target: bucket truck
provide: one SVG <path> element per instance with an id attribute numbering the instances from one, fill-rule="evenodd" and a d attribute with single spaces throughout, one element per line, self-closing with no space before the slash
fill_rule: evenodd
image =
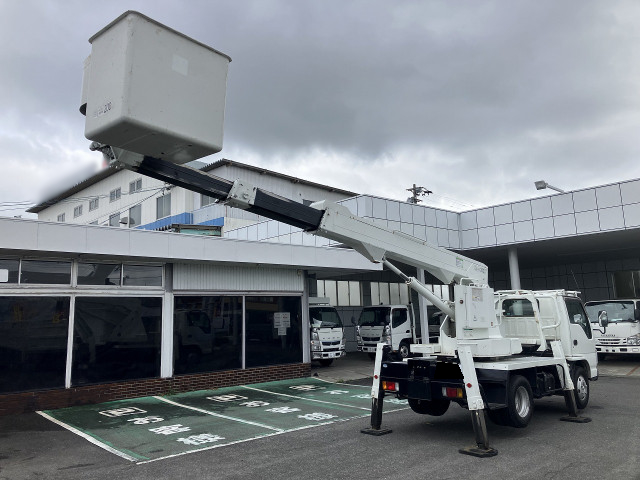
<path id="1" fill-rule="evenodd" d="M 221 150 L 226 70 L 231 58 L 136 12 L 127 12 L 92 37 L 92 54 L 85 62 L 81 112 L 86 115 L 85 136 L 94 142 L 91 148 L 102 152 L 113 164 L 210 197 L 349 246 L 373 262 L 382 263 L 445 314 L 437 343 L 409 345 L 413 358 L 395 362 L 383 361 L 383 343 L 377 346 L 372 389 L 371 427 L 366 433 L 381 434 L 382 405 L 385 394 L 408 399 L 410 407 L 419 414 L 442 415 L 453 401 L 470 410 L 477 445 L 460 451 L 481 457 L 498 453 L 489 446 L 484 412 L 496 422 L 524 428 L 531 418 L 534 397 L 556 394 L 563 395 L 570 411 L 569 421 L 587 421 L 576 412 L 588 404 L 590 379 L 597 379 L 597 359 L 590 323 L 576 292 L 554 291 L 493 291 L 488 285 L 488 268 L 482 263 L 356 216 L 343 206 L 324 201 L 307 206 L 263 190 L 241 180 L 231 181 L 180 165 Z M 395 261 L 424 270 L 454 289 L 452 300 L 443 300 L 415 278 L 402 273 Z"/>

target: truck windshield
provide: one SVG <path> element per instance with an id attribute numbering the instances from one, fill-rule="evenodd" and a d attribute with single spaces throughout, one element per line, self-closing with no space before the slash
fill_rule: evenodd
<path id="1" fill-rule="evenodd" d="M 589 318 L 592 323 L 598 323 L 599 312 L 606 311 L 610 323 L 625 322 L 634 322 L 634 301 L 603 301 L 601 302 L 588 302 L 585 306 Z"/>
<path id="2" fill-rule="evenodd" d="M 332 307 L 319 307 L 310 309 L 310 320 L 313 328 L 342 328 L 343 326 L 342 322 L 336 310 Z"/>
<path id="3" fill-rule="evenodd" d="M 390 307 L 373 307 L 371 308 L 367 308 L 362 311 L 358 321 L 358 326 L 385 326 L 389 324 L 390 311 Z"/>

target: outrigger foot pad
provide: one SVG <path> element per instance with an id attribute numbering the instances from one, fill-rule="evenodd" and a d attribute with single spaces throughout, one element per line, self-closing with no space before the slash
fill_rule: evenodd
<path id="1" fill-rule="evenodd" d="M 391 433 L 393 431 L 390 429 L 385 429 L 387 428 L 382 429 L 368 428 L 364 428 L 366 429 L 361 429 L 361 433 L 375 436 L 379 436 Z"/>
<path id="2" fill-rule="evenodd" d="M 569 415 L 560 418 L 561 421 L 564 421 L 576 423 L 588 423 L 592 421 L 592 419 L 588 417 L 574 416 Z"/>
<path id="3" fill-rule="evenodd" d="M 459 453 L 477 457 L 482 458 L 492 457 L 497 455 L 498 453 L 497 449 L 489 447 L 484 448 L 476 446 L 474 447 L 468 447 L 459 449 Z"/>

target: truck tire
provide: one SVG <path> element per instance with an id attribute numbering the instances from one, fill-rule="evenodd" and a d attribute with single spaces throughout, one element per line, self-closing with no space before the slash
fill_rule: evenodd
<path id="1" fill-rule="evenodd" d="M 573 372 L 572 379 L 575 388 L 574 393 L 577 408 L 581 410 L 586 408 L 589 402 L 590 390 L 589 380 L 583 367 L 576 367 Z"/>
<path id="2" fill-rule="evenodd" d="M 408 401 L 410 408 L 416 413 L 421 414 L 425 414 L 435 416 L 442 416 L 448 409 L 450 404 L 450 400 L 446 399 L 440 399 L 428 401 L 429 400 L 422 400 L 409 398 Z"/>
<path id="3" fill-rule="evenodd" d="M 318 361 L 323 366 L 327 367 L 329 366 L 333 363 L 333 359 L 322 359 Z"/>
<path id="4" fill-rule="evenodd" d="M 399 346 L 397 354 L 398 359 L 400 360 L 404 360 L 404 359 L 409 357 L 410 355 L 410 347 L 408 342 L 404 341 L 402 341 Z"/>
<path id="5" fill-rule="evenodd" d="M 513 375 L 510 379 L 507 391 L 507 416 L 509 425 L 518 428 L 523 428 L 527 426 L 530 421 L 533 414 L 533 395 L 531 387 L 529 383 L 525 377 L 518 375 Z"/>

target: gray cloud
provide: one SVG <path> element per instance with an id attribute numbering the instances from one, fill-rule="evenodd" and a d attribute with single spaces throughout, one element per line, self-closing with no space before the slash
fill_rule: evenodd
<path id="1" fill-rule="evenodd" d="M 638 134 L 640 124 L 636 33 L 640 7 L 633 1 L 500 1 L 474 2 L 294 1 L 238 1 L 151 2 L 41 1 L 4 2 L 0 6 L 0 62 L 0 101 L 8 115 L 0 115 L 0 157 L 6 167 L 13 158 L 46 170 L 52 163 L 65 164 L 67 152 L 86 150 L 81 117 L 77 114 L 83 58 L 91 51 L 86 39 L 127 9 L 136 9 L 232 56 L 227 94 L 224 156 L 294 173 L 303 172 L 307 178 L 360 192 L 404 198 L 404 189 L 415 182 L 466 204 L 482 205 L 536 195 L 531 182 L 543 176 L 552 183 L 571 189 L 640 176 Z M 43 156 L 20 143 L 20 131 L 51 140 L 33 144 L 43 148 Z M 0 182 L 0 201 L 13 200 Z M 357 175 L 344 175 L 349 166 Z"/>

